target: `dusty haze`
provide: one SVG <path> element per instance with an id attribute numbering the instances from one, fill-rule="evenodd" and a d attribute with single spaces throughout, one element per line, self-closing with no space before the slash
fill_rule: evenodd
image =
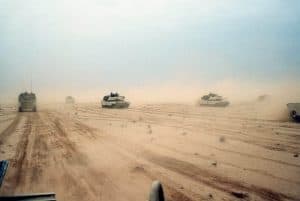
<path id="1" fill-rule="evenodd" d="M 59 201 L 121 201 L 141 201 L 148 200 L 149 189 L 153 180 L 161 180 L 168 201 L 203 201 L 207 200 L 240 201 L 300 201 L 300 124 L 290 118 L 286 105 L 290 102 L 300 102 L 300 1 L 264 0 L 118 0 L 53 0 L 49 1 L 31 0 L 0 0 L 0 159 L 8 159 L 10 166 L 0 191 L 0 196 L 24 193 L 55 192 Z M 111 92 L 117 92 L 122 95 L 131 103 L 129 108 L 117 109 L 101 108 L 101 98 Z M 20 112 L 17 100 L 20 93 L 32 90 L 37 96 L 37 108 L 33 108 L 33 112 Z M 230 105 L 226 107 L 204 107 L 197 104 L 200 98 L 210 92 L 216 93 L 228 99 Z M 73 96 L 76 104 L 65 104 L 65 96 Z M 257 101 L 260 95 L 268 95 L 265 101 Z"/>
<path id="2" fill-rule="evenodd" d="M 176 103 L 174 102 L 192 104 L 202 96 L 210 92 L 217 93 L 229 99 L 232 103 L 247 102 L 255 101 L 258 96 L 266 94 L 270 96 L 273 101 L 280 103 L 297 102 L 300 98 L 300 92 L 299 85 L 297 80 L 292 81 L 290 80 L 266 83 L 232 80 L 228 79 L 223 81 L 218 81 L 214 84 L 209 84 L 196 80 L 183 80 L 177 81 L 175 79 L 171 81 L 162 81 L 158 83 L 148 84 L 143 84 L 139 86 L 131 87 L 110 86 L 106 87 L 102 86 L 96 86 L 93 88 L 86 88 L 78 90 L 75 88 L 64 89 L 64 86 L 55 89 L 49 88 L 41 88 L 37 86 L 33 88 L 33 92 L 37 94 L 40 103 L 64 102 L 66 96 L 71 95 L 75 97 L 78 102 L 99 102 L 103 96 L 111 92 L 116 91 L 127 97 L 132 103 Z M 10 92 L 7 97 L 3 96 L 0 99 L 2 103 L 14 103 L 17 99 L 18 94 L 25 91 L 30 91 L 30 88 L 26 88 L 17 92 Z"/>

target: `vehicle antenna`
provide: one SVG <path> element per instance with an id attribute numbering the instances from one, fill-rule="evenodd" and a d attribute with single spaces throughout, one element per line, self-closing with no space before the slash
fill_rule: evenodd
<path id="1" fill-rule="evenodd" d="M 30 93 L 32 93 L 32 73 L 31 71 L 30 84 Z"/>

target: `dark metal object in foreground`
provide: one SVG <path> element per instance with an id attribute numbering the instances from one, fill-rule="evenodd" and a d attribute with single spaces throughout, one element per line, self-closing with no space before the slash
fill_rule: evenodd
<path id="1" fill-rule="evenodd" d="M 10 195 L 0 196 L 0 200 L 3 201 L 56 201 L 55 195 L 56 194 L 51 192 L 49 193 L 42 193 L 32 194 L 14 195 Z M 0 161 L 0 188 L 2 183 L 2 182 L 4 179 L 5 174 L 7 170 L 9 162 L 6 160 L 2 160 L 4 161 Z"/>
<path id="2" fill-rule="evenodd" d="M 7 172 L 8 165 L 8 161 L 6 160 L 2 160 L 4 161 L 0 161 L 0 188 L 1 186 L 5 176 L 6 170 Z"/>
<path id="3" fill-rule="evenodd" d="M 151 191 L 150 189 L 149 201 L 165 201 L 164 193 L 161 183 L 158 181 L 154 181 L 152 184 Z"/>
<path id="4" fill-rule="evenodd" d="M 56 201 L 55 194 L 56 193 L 51 192 L 49 193 L 38 193 L 32 194 L 14 195 L 10 195 L 0 196 L 0 201 Z M 154 181 L 152 184 L 149 196 L 149 201 L 165 201 L 164 192 L 161 183 L 158 181 Z M 4 161 L 0 161 L 0 188 L 8 167 L 9 162 L 6 160 L 2 160 Z"/>
<path id="5" fill-rule="evenodd" d="M 300 103 L 288 103 L 287 105 L 290 115 L 291 118 L 296 121 L 300 122 Z"/>
<path id="6" fill-rule="evenodd" d="M 39 193 L 35 194 L 28 194 L 20 195 L 4 196 L 0 196 L 0 200 L 3 201 L 56 201 L 55 194 L 56 193 Z"/>

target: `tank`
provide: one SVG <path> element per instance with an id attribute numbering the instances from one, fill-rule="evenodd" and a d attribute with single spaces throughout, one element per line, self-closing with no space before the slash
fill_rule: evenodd
<path id="1" fill-rule="evenodd" d="M 257 97 L 257 102 L 266 102 L 270 100 L 271 98 L 271 96 L 267 94 L 264 94 Z"/>
<path id="2" fill-rule="evenodd" d="M 112 92 L 108 95 L 104 96 L 102 101 L 101 102 L 102 107 L 105 108 L 128 108 L 130 104 L 129 102 L 125 101 L 125 96 L 121 96 L 117 93 L 114 93 Z"/>
<path id="3" fill-rule="evenodd" d="M 300 121 L 300 103 L 288 103 L 287 105 L 289 112 L 291 118 L 296 121 Z"/>
<path id="4" fill-rule="evenodd" d="M 65 99 L 65 103 L 68 104 L 74 104 L 75 103 L 75 99 L 71 96 L 67 96 Z"/>
<path id="5" fill-rule="evenodd" d="M 19 94 L 18 100 L 19 104 L 18 109 L 19 112 L 35 112 L 37 111 L 36 104 L 36 95 L 34 93 L 30 92 L 31 93 L 26 92 Z"/>
<path id="6" fill-rule="evenodd" d="M 207 95 L 202 96 L 200 102 L 199 100 L 199 105 L 202 106 L 206 106 L 221 107 L 225 107 L 229 105 L 229 101 L 226 100 L 226 99 L 219 95 L 214 93 L 210 93 Z"/>

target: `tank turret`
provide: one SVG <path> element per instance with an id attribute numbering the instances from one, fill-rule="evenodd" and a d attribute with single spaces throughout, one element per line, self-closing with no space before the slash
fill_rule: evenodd
<path id="1" fill-rule="evenodd" d="M 209 94 L 202 96 L 200 102 L 199 100 L 199 105 L 202 106 L 209 106 L 220 107 L 224 107 L 229 105 L 229 101 L 226 100 L 226 99 L 219 95 L 214 93 L 209 93 Z"/>
<path id="2" fill-rule="evenodd" d="M 121 96 L 117 93 L 116 92 L 112 92 L 108 95 L 104 96 L 101 102 L 102 107 L 105 108 L 128 108 L 130 104 L 128 101 L 125 101 L 125 96 Z"/>

